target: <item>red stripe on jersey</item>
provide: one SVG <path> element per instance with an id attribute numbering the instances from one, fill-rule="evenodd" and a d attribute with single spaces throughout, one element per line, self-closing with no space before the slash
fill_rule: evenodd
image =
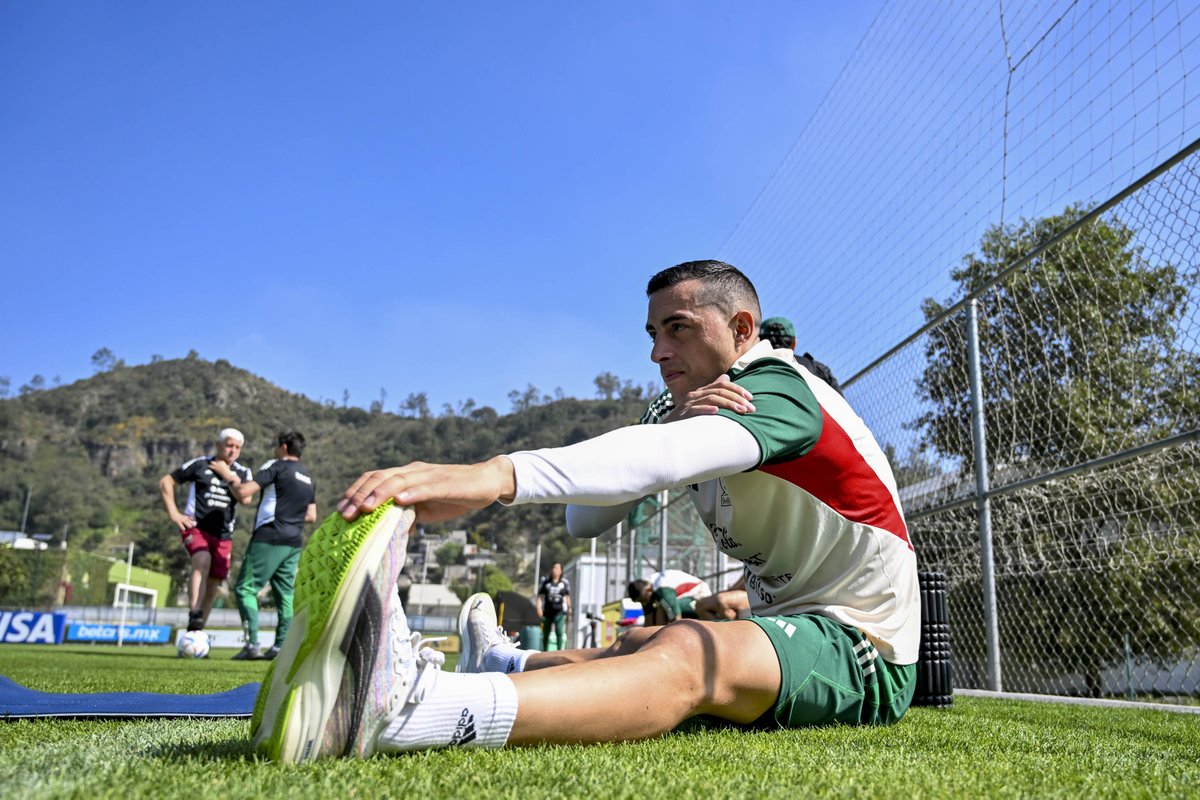
<path id="1" fill-rule="evenodd" d="M 847 519 L 887 531 L 899 537 L 912 549 L 903 518 L 888 488 L 859 452 L 842 426 L 822 407 L 823 422 L 822 431 L 816 446 L 804 456 L 784 463 L 763 465 L 759 470 L 783 479 L 803 489 Z"/>
<path id="2" fill-rule="evenodd" d="M 698 582 L 685 582 L 676 586 L 674 590 L 677 596 L 681 596 L 687 592 L 690 591 L 700 584 Z"/>

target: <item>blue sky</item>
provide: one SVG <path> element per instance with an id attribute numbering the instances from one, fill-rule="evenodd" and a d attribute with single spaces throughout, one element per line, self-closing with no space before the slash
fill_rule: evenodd
<path id="1" fill-rule="evenodd" d="M 763 189 L 880 10 L 882 0 L 851 0 L 843 3 L 727 2 L 440 4 L 5 2 L 0 7 L 0 241 L 6 318 L 0 341 L 0 372 L 16 388 L 38 374 L 67 383 L 92 374 L 91 354 L 105 346 L 131 364 L 198 351 L 206 359 L 222 358 L 308 397 L 367 405 L 385 388 L 390 411 L 410 392 L 426 391 L 434 408 L 468 398 L 508 410 L 507 392 L 531 383 L 545 391 L 592 397 L 594 375 L 607 370 L 641 383 L 658 380 L 644 332 L 644 282 L 652 272 L 679 261 L 713 256 Z"/>

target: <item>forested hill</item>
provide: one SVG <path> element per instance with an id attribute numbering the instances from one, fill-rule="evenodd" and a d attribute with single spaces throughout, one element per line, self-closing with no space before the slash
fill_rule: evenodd
<path id="1" fill-rule="evenodd" d="M 622 399 L 598 400 L 559 399 L 543 403 L 526 392 L 522 410 L 504 415 L 489 407 L 474 408 L 462 415 L 406 417 L 380 410 L 324 405 L 280 388 L 224 361 L 211 362 L 193 357 L 128 367 L 122 365 L 72 384 L 0 401 L 0 529 L 19 529 L 27 489 L 31 489 L 27 530 L 67 537 L 71 545 L 95 548 L 133 538 L 145 566 L 180 570 L 186 557 L 161 506 L 156 481 L 188 458 L 210 452 L 218 429 L 234 425 L 247 435 L 241 461 L 254 469 L 271 456 L 276 432 L 297 429 L 309 439 L 304 459 L 317 482 L 320 515 L 330 512 L 334 498 L 362 471 L 418 459 L 437 462 L 476 461 L 501 452 L 571 443 L 636 421 L 646 404 L 645 391 L 626 383 L 609 394 Z M 456 523 L 503 550 L 516 550 L 534 533 L 554 551 L 566 549 L 561 507 L 485 508 Z M 244 539 L 253 523 L 253 505 L 239 510 L 238 539 Z"/>

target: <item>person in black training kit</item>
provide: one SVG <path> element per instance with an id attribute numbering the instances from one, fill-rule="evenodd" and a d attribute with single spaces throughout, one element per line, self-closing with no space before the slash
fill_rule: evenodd
<path id="1" fill-rule="evenodd" d="M 289 431 L 278 434 L 273 460 L 266 461 L 249 481 L 242 482 L 233 474 L 220 476 L 230 481 L 231 491 L 244 503 L 257 492 L 263 491 L 255 526 L 235 587 L 235 597 L 248 643 L 233 659 L 238 660 L 274 659 L 288 634 L 292 617 L 294 580 L 303 544 L 304 524 L 316 521 L 315 482 L 299 461 L 306 443 L 302 433 Z M 258 644 L 258 615 L 257 592 L 270 583 L 278 615 L 275 640 L 271 648 L 263 653 Z"/>
<path id="2" fill-rule="evenodd" d="M 549 635 L 552 627 L 556 634 L 557 649 L 566 649 L 565 634 L 565 621 L 570 612 L 570 582 L 564 577 L 561 563 L 556 562 L 552 565 L 550 575 L 542 582 L 537 599 L 537 610 L 542 619 L 543 645 L 549 651 Z"/>

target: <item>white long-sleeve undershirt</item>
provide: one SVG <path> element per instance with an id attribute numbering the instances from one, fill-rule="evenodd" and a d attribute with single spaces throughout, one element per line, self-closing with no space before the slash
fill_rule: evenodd
<path id="1" fill-rule="evenodd" d="M 590 538 L 614 526 L 641 497 L 669 488 L 735 474 L 757 466 L 762 455 L 755 436 L 735 420 L 715 415 L 692 418 L 667 424 L 629 426 L 568 447 L 516 452 L 507 456 L 513 464 L 516 481 L 514 504 L 541 502 L 568 503 L 568 529 L 574 537 Z"/>

